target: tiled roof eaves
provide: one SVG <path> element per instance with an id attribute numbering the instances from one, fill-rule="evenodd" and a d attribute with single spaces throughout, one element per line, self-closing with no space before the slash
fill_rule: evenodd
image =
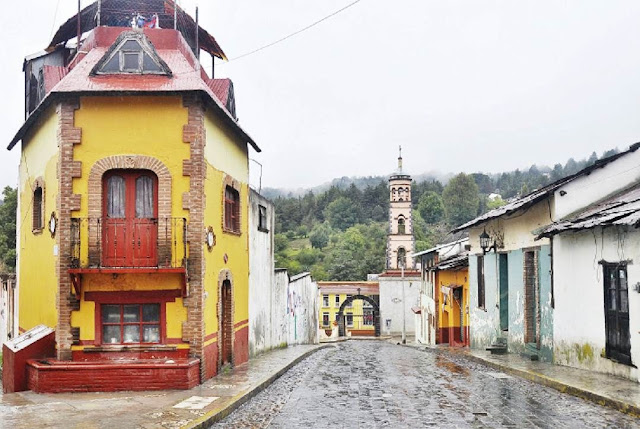
<path id="1" fill-rule="evenodd" d="M 31 114 L 20 128 L 7 147 L 8 150 L 12 150 L 15 145 L 22 139 L 27 132 L 37 121 L 44 111 L 52 104 L 58 100 L 77 95 L 88 96 L 96 95 L 103 96 L 144 95 L 179 95 L 189 93 L 194 93 L 206 96 L 204 98 L 208 102 L 207 104 L 219 112 L 224 123 L 237 133 L 240 138 L 244 140 L 254 148 L 258 152 L 262 151 L 251 136 L 237 123 L 219 103 L 212 99 L 211 95 L 206 90 L 178 91 L 125 91 L 119 90 L 106 92 L 102 91 L 58 92 L 53 92 L 49 94 Z"/>

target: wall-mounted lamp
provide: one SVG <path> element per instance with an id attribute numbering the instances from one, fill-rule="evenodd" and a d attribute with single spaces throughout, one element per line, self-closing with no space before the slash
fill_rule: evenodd
<path id="1" fill-rule="evenodd" d="M 480 242 L 480 246 L 484 254 L 492 250 L 496 251 L 496 245 L 495 240 L 491 244 L 492 239 L 486 231 L 486 227 L 483 232 L 480 236 L 479 238 Z"/>
<path id="2" fill-rule="evenodd" d="M 633 290 L 634 290 L 639 293 L 640 293 L 640 282 L 638 282 L 633 286 Z"/>

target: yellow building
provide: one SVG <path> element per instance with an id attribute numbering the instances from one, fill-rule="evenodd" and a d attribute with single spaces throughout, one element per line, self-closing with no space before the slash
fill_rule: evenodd
<path id="1" fill-rule="evenodd" d="M 443 344 L 447 343 L 452 346 L 469 346 L 469 292 L 468 269 L 468 254 L 462 254 L 442 261 L 438 264 L 435 277 L 437 286 L 438 324 L 438 343 Z"/>
<path id="2" fill-rule="evenodd" d="M 248 359 L 248 145 L 260 149 L 236 121 L 233 85 L 229 80 L 209 78 L 198 61 L 200 49 L 218 58 L 226 58 L 213 37 L 200 27 L 199 48 L 195 49 L 194 21 L 178 7 L 178 23 L 191 23 L 194 28 L 173 30 L 173 13 L 165 15 L 164 2 L 141 2 L 138 12 L 158 3 L 161 29 L 148 22 L 137 30 L 127 26 L 101 26 L 90 18 L 95 16 L 95 3 L 82 11 L 83 32 L 89 32 L 78 51 L 64 47 L 75 34 L 75 17 L 59 28 L 46 53 L 25 60 L 27 120 L 8 146 L 22 151 L 19 182 L 18 305 L 20 333 L 42 323 L 56 329 L 57 359 L 44 366 L 32 361 L 26 368 L 40 385 L 28 386 L 36 391 L 72 390 L 79 380 L 70 373 L 68 385 L 50 383 L 51 368 L 64 361 L 99 363 L 103 374 L 113 373 L 110 381 L 84 374 L 82 390 L 188 388 L 213 376 L 224 366 L 242 363 Z M 122 21 L 116 1 L 102 0 L 102 20 L 111 24 Z M 142 361 L 151 369 L 139 370 L 122 363 Z M 172 361 L 171 369 L 153 363 Z M 153 16 L 153 9 L 143 15 Z"/>
<path id="3" fill-rule="evenodd" d="M 342 309 L 343 324 L 340 328 L 342 336 L 372 336 L 379 335 L 379 282 L 318 282 L 319 303 L 318 314 L 319 328 L 328 332 L 329 336 L 334 323 L 340 325 L 340 314 Z"/>
<path id="4" fill-rule="evenodd" d="M 452 346 L 469 346 L 469 309 L 468 242 L 468 238 L 463 238 L 454 242 L 439 245 L 433 248 L 414 254 L 413 257 L 418 260 L 422 269 L 421 282 L 420 305 L 414 309 L 416 316 L 416 341 L 426 344 L 448 344 Z"/>

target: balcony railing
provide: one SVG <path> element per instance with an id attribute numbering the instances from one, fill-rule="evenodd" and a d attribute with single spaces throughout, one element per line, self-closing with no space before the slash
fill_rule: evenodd
<path id="1" fill-rule="evenodd" d="M 119 219 L 109 218 L 71 218 L 71 241 L 70 268 L 187 268 L 187 242 L 186 238 L 187 220 L 183 218 L 161 218 L 133 219 L 123 218 Z"/>

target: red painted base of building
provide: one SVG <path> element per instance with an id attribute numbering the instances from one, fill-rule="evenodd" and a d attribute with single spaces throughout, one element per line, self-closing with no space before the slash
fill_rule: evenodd
<path id="1" fill-rule="evenodd" d="M 67 362 L 50 359 L 28 360 L 27 365 L 27 383 L 30 390 L 40 393 L 132 391 L 159 390 L 167 390 L 172 389 L 183 390 L 192 388 L 198 385 L 200 380 L 199 359 L 180 359 L 170 363 L 164 360 L 133 360 L 129 362 L 99 361 L 89 362 Z"/>
<path id="2" fill-rule="evenodd" d="M 439 328 L 438 333 L 437 344 L 448 344 L 453 347 L 467 347 L 470 345 L 469 336 L 469 326 L 463 326 L 464 334 L 462 338 L 459 325 L 458 327 L 451 327 Z"/>

